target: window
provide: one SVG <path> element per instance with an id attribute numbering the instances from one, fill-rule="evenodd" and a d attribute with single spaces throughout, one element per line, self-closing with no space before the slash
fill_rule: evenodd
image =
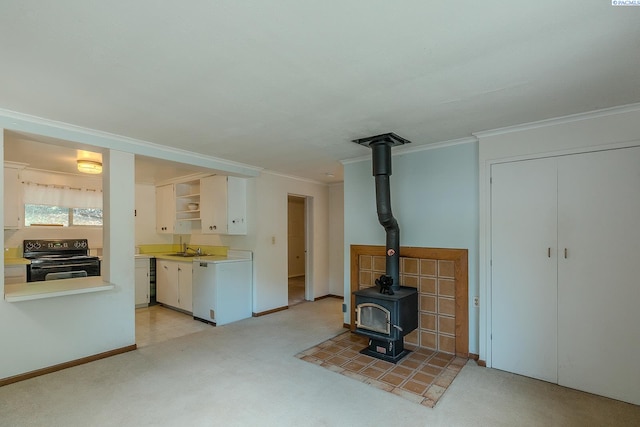
<path id="1" fill-rule="evenodd" d="M 56 206 L 33 204 L 25 204 L 25 226 L 47 225 L 48 226 L 103 226 L 103 213 L 102 209 L 96 208 L 71 208 Z"/>
<path id="2" fill-rule="evenodd" d="M 103 213 L 102 209 L 94 208 L 72 208 L 71 211 L 71 224 L 78 226 L 103 226 Z"/>

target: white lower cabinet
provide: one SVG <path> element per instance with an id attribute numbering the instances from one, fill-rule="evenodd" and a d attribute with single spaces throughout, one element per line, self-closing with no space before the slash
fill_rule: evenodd
<path id="1" fill-rule="evenodd" d="M 136 308 L 144 307 L 148 306 L 150 299 L 150 260 L 147 258 L 135 259 L 135 304 Z"/>
<path id="2" fill-rule="evenodd" d="M 157 259 L 156 267 L 156 275 L 157 293 L 156 298 L 159 303 L 191 313 L 192 311 L 192 281 L 193 263 L 164 260 Z"/>
<path id="3" fill-rule="evenodd" d="M 640 287 L 637 282 L 640 275 L 640 228 L 637 224 L 640 213 L 640 147 L 621 149 L 493 165 L 491 171 L 491 366 L 635 404 L 640 404 L 640 372 L 634 357 L 640 353 Z"/>
<path id="4" fill-rule="evenodd" d="M 248 318 L 252 316 L 252 263 L 250 259 L 222 262 L 194 262 L 193 282 L 194 286 L 193 293 L 194 297 L 193 316 L 198 319 L 213 323 L 218 326 Z"/>

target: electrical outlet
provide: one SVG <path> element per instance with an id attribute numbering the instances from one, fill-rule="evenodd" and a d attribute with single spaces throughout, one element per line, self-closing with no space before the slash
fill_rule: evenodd
<path id="1" fill-rule="evenodd" d="M 478 296 L 474 296 L 473 299 L 473 306 L 475 307 L 479 307 L 479 298 Z"/>

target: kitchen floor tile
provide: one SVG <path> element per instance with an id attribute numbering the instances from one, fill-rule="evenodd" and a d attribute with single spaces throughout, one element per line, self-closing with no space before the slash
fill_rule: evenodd
<path id="1" fill-rule="evenodd" d="M 158 305 L 136 309 L 135 318 L 136 344 L 139 348 L 197 332 L 213 327 L 197 320 L 193 320 L 192 316 Z"/>

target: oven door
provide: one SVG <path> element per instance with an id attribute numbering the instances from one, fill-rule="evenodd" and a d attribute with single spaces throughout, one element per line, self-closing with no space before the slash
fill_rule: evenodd
<path id="1" fill-rule="evenodd" d="M 86 262 L 79 262 L 63 264 L 43 263 L 29 265 L 27 271 L 27 282 L 43 281 L 93 276 L 100 276 L 100 268 L 99 261 L 88 261 Z"/>

